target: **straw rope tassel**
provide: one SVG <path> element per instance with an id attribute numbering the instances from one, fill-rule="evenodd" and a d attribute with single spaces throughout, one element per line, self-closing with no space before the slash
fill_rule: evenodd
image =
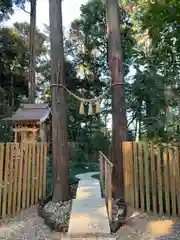
<path id="1" fill-rule="evenodd" d="M 88 115 L 92 115 L 93 114 L 93 110 L 92 103 L 89 103 Z"/>
<path id="2" fill-rule="evenodd" d="M 101 112 L 99 100 L 98 102 L 97 100 L 96 105 L 96 112 L 97 114 Z"/>
<path id="3" fill-rule="evenodd" d="M 84 107 L 84 102 L 81 102 L 80 104 L 79 113 L 80 115 L 84 115 L 85 114 Z"/>

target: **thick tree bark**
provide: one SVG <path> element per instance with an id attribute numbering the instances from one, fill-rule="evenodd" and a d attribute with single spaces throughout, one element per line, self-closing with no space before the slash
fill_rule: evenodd
<path id="1" fill-rule="evenodd" d="M 30 25 L 29 42 L 29 52 L 30 56 L 29 63 L 29 103 L 35 103 L 36 92 L 35 83 L 36 62 L 36 0 L 30 0 L 30 7 L 31 5 L 30 14 Z"/>
<path id="2" fill-rule="evenodd" d="M 114 166 L 113 169 L 112 179 L 113 187 L 113 194 L 115 198 L 124 198 L 124 186 L 123 165 L 123 154 L 122 143 L 126 140 L 127 134 L 127 126 L 125 105 L 124 86 L 123 68 L 122 51 L 121 44 L 120 21 L 120 16 L 119 11 L 118 0 L 107 0 L 107 11 L 108 33 L 108 54 L 109 66 L 111 74 L 112 82 L 112 156 L 112 161 Z"/>
<path id="3" fill-rule="evenodd" d="M 52 80 L 52 145 L 53 167 L 53 201 L 67 200 L 69 191 L 69 186 L 68 182 L 69 170 L 68 145 L 67 126 L 67 105 L 65 97 L 65 91 L 63 87 L 57 86 L 59 84 L 65 85 L 64 72 L 64 57 L 63 42 L 62 19 L 62 0 L 49 0 L 50 24 L 50 29 L 51 51 L 51 58 Z"/>

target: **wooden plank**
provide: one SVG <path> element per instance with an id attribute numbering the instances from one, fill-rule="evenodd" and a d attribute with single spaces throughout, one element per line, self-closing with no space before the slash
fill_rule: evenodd
<path id="1" fill-rule="evenodd" d="M 124 142 L 124 162 L 125 170 L 126 174 L 125 175 L 126 179 L 125 179 L 127 187 L 125 187 L 125 190 L 127 201 L 131 206 L 131 207 L 135 207 L 134 202 L 135 197 L 134 194 L 134 175 L 133 158 L 133 143 L 131 142 Z"/>
<path id="2" fill-rule="evenodd" d="M 24 143 L 24 148 L 25 152 L 23 162 L 23 182 L 22 197 L 22 209 L 25 209 L 26 205 L 26 201 L 27 189 L 27 168 L 28 164 L 27 166 L 28 158 L 28 144 L 26 143 Z"/>
<path id="3" fill-rule="evenodd" d="M 44 143 L 44 151 L 43 166 L 43 197 L 47 196 L 46 195 L 46 178 L 47 164 L 47 143 Z"/>
<path id="4" fill-rule="evenodd" d="M 36 128 L 23 128 L 23 131 L 22 128 L 13 128 L 12 130 L 17 133 L 18 132 L 31 132 L 29 131 L 33 132 L 37 132 L 38 130 L 38 128 L 34 129 Z"/>
<path id="5" fill-rule="evenodd" d="M 170 202 L 169 189 L 170 191 L 169 184 L 169 174 L 168 167 L 169 169 L 168 158 L 168 151 L 166 147 L 165 150 L 163 154 L 164 162 L 164 177 L 165 193 L 165 198 L 166 208 L 166 212 L 169 216 L 170 214 Z"/>
<path id="6" fill-rule="evenodd" d="M 103 157 L 104 161 L 106 161 L 112 168 L 113 166 L 112 162 L 110 162 L 108 158 L 100 151 L 100 152 Z"/>
<path id="7" fill-rule="evenodd" d="M 43 173 L 43 143 L 41 143 L 40 146 L 40 158 L 39 169 L 40 167 L 39 176 L 39 200 L 42 196 L 42 192 L 43 182 L 43 175 L 42 177 Z"/>
<path id="8" fill-rule="evenodd" d="M 7 212 L 9 216 L 12 214 L 12 202 L 13 190 L 12 185 L 13 187 L 13 183 L 14 167 L 14 146 L 16 145 L 12 144 L 11 143 L 11 148 L 9 149 L 11 149 L 10 153 L 9 166 L 9 171 L 8 184 L 9 182 L 8 189 L 8 207 Z"/>
<path id="9" fill-rule="evenodd" d="M 107 175 L 108 177 L 107 173 L 108 175 L 108 169 L 106 168 L 108 168 L 107 164 L 109 164 L 105 161 L 104 160 L 105 168 L 105 196 L 107 201 L 107 197 L 108 191 L 107 193 L 108 189 L 108 184 L 107 186 L 108 182 L 107 184 L 108 179 Z"/>
<path id="10" fill-rule="evenodd" d="M 0 217 L 2 213 L 2 192 L 3 178 L 3 172 L 4 158 L 4 144 L 0 144 Z"/>
<path id="11" fill-rule="evenodd" d="M 36 160 L 35 158 L 36 164 L 36 178 L 35 193 L 35 204 L 38 202 L 38 198 L 39 194 L 38 195 L 39 191 L 39 165 L 40 151 L 40 145 L 38 142 L 36 145 Z"/>
<path id="12" fill-rule="evenodd" d="M 110 223 L 112 220 L 112 169 L 110 165 L 108 165 L 108 211 Z"/>
<path id="13" fill-rule="evenodd" d="M 21 208 L 21 204 L 22 200 L 21 202 L 22 188 L 22 179 L 23 181 L 22 177 L 23 165 L 24 153 L 23 148 L 24 150 L 24 144 L 21 143 L 20 146 L 20 155 L 19 164 L 18 179 L 18 189 L 17 193 L 18 191 L 17 202 L 17 212 L 19 212 Z"/>
<path id="14" fill-rule="evenodd" d="M 139 173 L 140 177 L 139 175 L 140 183 L 140 193 L 141 201 L 140 199 L 141 205 L 141 209 L 143 212 L 145 208 L 144 195 L 144 187 L 145 183 L 144 182 L 144 178 L 143 163 L 143 147 L 141 143 L 139 143 Z"/>
<path id="15" fill-rule="evenodd" d="M 101 152 L 99 157 L 100 159 L 99 158 L 100 166 L 100 179 L 101 187 L 103 190 L 104 182 L 104 168 L 103 164 L 104 166 L 103 162 L 103 158 L 101 154 Z"/>
<path id="16" fill-rule="evenodd" d="M 15 156 L 14 171 L 14 178 L 13 183 L 14 181 L 13 190 L 13 200 L 12 213 L 14 217 L 16 213 L 17 193 L 17 186 L 18 174 L 19 160 L 18 158 L 19 144 L 15 144 Z"/>
<path id="17" fill-rule="evenodd" d="M 157 202 L 156 187 L 157 186 L 156 181 L 156 174 L 155 159 L 154 145 L 152 143 L 151 145 L 151 173 L 152 179 L 151 177 L 152 183 L 151 181 L 152 185 L 152 192 L 153 208 L 153 213 L 156 214 L 157 214 Z"/>
<path id="18" fill-rule="evenodd" d="M 125 201 L 129 203 L 130 201 L 129 193 L 130 194 L 128 187 L 129 187 L 128 184 L 128 166 L 129 166 L 128 162 L 129 160 L 127 156 L 128 154 L 126 145 L 127 147 L 128 143 L 129 142 L 123 142 L 123 158 L 124 174 L 124 189 Z"/>
<path id="19" fill-rule="evenodd" d="M 162 216 L 163 212 L 163 190 L 162 177 L 161 162 L 161 150 L 159 146 L 157 149 L 157 168 L 158 184 L 158 200 L 159 208 L 159 212 Z"/>
<path id="20" fill-rule="evenodd" d="M 32 144 L 28 144 L 28 154 L 27 163 L 28 167 L 27 174 L 27 198 L 26 205 L 28 209 L 30 205 L 31 187 L 31 172 L 32 156 Z"/>
<path id="21" fill-rule="evenodd" d="M 10 151 L 10 145 L 8 142 L 6 145 L 6 155 L 5 160 L 4 179 L 3 198 L 2 215 L 3 219 L 6 215 L 7 205 L 7 198 L 8 182 L 8 173 L 9 167 Z"/>
<path id="22" fill-rule="evenodd" d="M 173 216 L 176 216 L 176 194 L 175 187 L 176 183 L 175 178 L 175 164 L 173 150 L 172 148 L 169 148 L 169 162 L 170 178 L 171 194 L 172 211 Z"/>
<path id="23" fill-rule="evenodd" d="M 32 155 L 32 183 L 31 198 L 31 205 L 33 205 L 35 200 L 35 168 L 36 170 L 35 165 L 36 151 L 36 146 L 37 145 L 33 144 Z"/>
<path id="24" fill-rule="evenodd" d="M 135 194 L 135 208 L 137 208 L 138 210 L 139 206 L 139 188 L 138 173 L 138 167 L 137 152 L 137 143 L 135 142 L 133 143 L 134 161 L 134 178 Z"/>
<path id="25" fill-rule="evenodd" d="M 176 187 L 177 199 L 178 215 L 180 215 L 180 171 L 179 156 L 179 149 L 177 146 L 175 149 L 175 154 L 174 158 L 175 156 L 175 160 L 176 176 Z"/>
<path id="26" fill-rule="evenodd" d="M 149 166 L 148 151 L 149 153 L 148 148 L 148 146 L 147 142 L 144 146 L 145 163 L 145 174 L 146 190 L 146 204 L 147 212 L 150 212 L 151 211 L 150 206 L 150 171 Z"/>
<path id="27" fill-rule="evenodd" d="M 131 142 L 129 142 L 128 152 L 129 164 L 129 175 L 130 189 L 131 205 L 134 209 L 135 205 L 135 194 L 134 179 L 134 169 L 133 154 L 133 143 Z"/>

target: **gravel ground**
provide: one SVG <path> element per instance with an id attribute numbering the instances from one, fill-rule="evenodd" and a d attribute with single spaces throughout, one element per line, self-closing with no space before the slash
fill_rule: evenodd
<path id="1" fill-rule="evenodd" d="M 44 207 L 44 210 L 47 212 L 52 214 L 52 220 L 56 221 L 56 223 L 64 225 L 68 225 L 69 223 L 71 211 L 72 200 L 65 202 L 53 202 L 51 201 L 47 203 Z"/>
<path id="2" fill-rule="evenodd" d="M 43 219 L 39 218 L 37 214 L 37 208 L 35 207 L 31 207 L 30 209 L 26 210 L 16 217 L 12 219 L 6 219 L 6 221 L 1 222 L 0 229 L 0 239 L 3 240 L 45 240 L 60 239 L 60 235 L 61 234 L 52 232 L 44 223 Z"/>
<path id="3" fill-rule="evenodd" d="M 44 220 L 37 215 L 37 208 L 38 207 L 34 206 L 26 210 L 15 217 L 13 218 L 7 218 L 4 220 L 0 220 L 0 240 L 51 240 L 60 239 L 60 233 L 56 233 L 51 231 L 48 226 L 44 225 Z M 45 204 L 45 209 L 49 212 L 54 213 L 53 217 L 57 220 L 58 223 L 63 223 L 68 224 L 70 212 L 71 210 L 71 201 L 69 201 L 64 204 L 65 203 L 57 203 L 49 202 L 46 206 Z M 75 197 L 76 193 L 77 185 L 77 183 L 71 185 L 71 191 L 72 197 Z"/>

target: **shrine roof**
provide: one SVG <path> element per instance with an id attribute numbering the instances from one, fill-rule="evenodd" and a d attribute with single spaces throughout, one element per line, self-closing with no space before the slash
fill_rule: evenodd
<path id="1" fill-rule="evenodd" d="M 23 104 L 10 118 L 6 118 L 3 120 L 18 121 L 29 121 L 44 122 L 49 116 L 51 112 L 51 110 L 48 105 L 44 104 Z"/>

